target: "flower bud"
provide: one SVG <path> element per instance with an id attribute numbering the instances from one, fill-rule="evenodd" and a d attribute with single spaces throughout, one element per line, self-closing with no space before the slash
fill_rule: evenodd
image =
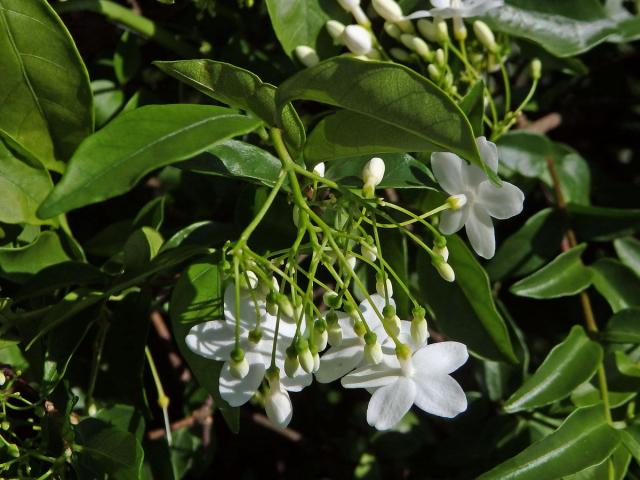
<path id="1" fill-rule="evenodd" d="M 377 252 L 377 247 L 368 243 L 363 242 L 361 245 L 361 253 L 363 257 L 371 262 L 375 262 L 377 258 L 378 250 Z"/>
<path id="2" fill-rule="evenodd" d="M 541 76 L 542 65 L 540 60 L 536 58 L 531 61 L 530 70 L 532 79 L 535 81 L 539 80 Z"/>
<path id="3" fill-rule="evenodd" d="M 333 347 L 339 346 L 342 342 L 343 334 L 342 329 L 338 323 L 334 325 L 329 325 L 327 330 L 328 336 L 328 343 Z"/>
<path id="4" fill-rule="evenodd" d="M 443 19 L 434 19 L 434 23 L 436 30 L 436 37 L 438 42 L 443 44 L 449 42 L 448 27 L 446 21 Z"/>
<path id="5" fill-rule="evenodd" d="M 376 292 L 381 296 L 385 298 L 387 294 L 390 298 L 393 294 L 393 287 L 391 281 L 385 276 L 381 275 L 377 275 L 376 286 Z M 386 293 L 385 291 L 386 288 Z"/>
<path id="6" fill-rule="evenodd" d="M 447 202 L 449 205 L 451 209 L 456 210 L 461 208 L 465 206 L 467 202 L 467 198 L 465 194 L 456 194 L 458 195 L 453 195 L 447 198 Z"/>
<path id="7" fill-rule="evenodd" d="M 428 327 L 427 323 L 424 317 L 420 318 L 415 316 L 411 322 L 410 332 L 411 336 L 416 345 L 420 346 L 424 344 L 427 340 L 429 336 Z"/>
<path id="8" fill-rule="evenodd" d="M 403 33 L 408 33 L 412 34 L 415 33 L 415 29 L 411 20 L 405 19 L 402 20 L 395 23 L 400 29 Z"/>
<path id="9" fill-rule="evenodd" d="M 357 307 L 350 303 L 346 303 L 344 307 L 344 311 L 355 321 L 358 321 L 360 319 Z"/>
<path id="10" fill-rule="evenodd" d="M 3 371 L 1 369 L 0 371 L 0 387 L 4 386 L 4 385 L 6 382 L 6 377 Z"/>
<path id="11" fill-rule="evenodd" d="M 370 364 L 376 365 L 380 363 L 383 358 L 383 354 L 382 349 L 380 344 L 377 340 L 372 344 L 366 344 L 364 348 L 364 357 L 366 361 Z"/>
<path id="12" fill-rule="evenodd" d="M 292 406 L 288 392 L 281 386 L 279 376 L 279 369 L 275 368 L 274 370 L 269 369 L 266 376 L 269 384 L 269 388 L 265 396 L 265 410 L 268 418 L 278 427 L 283 428 L 287 426 L 290 421 L 292 414 Z"/>
<path id="13" fill-rule="evenodd" d="M 453 282 L 455 279 L 455 273 L 451 266 L 446 262 L 442 260 L 437 260 L 432 262 L 434 266 L 440 275 L 445 281 L 449 282 Z"/>
<path id="14" fill-rule="evenodd" d="M 359 25 L 348 25 L 345 29 L 342 35 L 342 41 L 349 50 L 356 55 L 365 55 L 371 51 L 373 45 L 371 35 L 366 29 Z"/>
<path id="15" fill-rule="evenodd" d="M 245 289 L 252 290 L 256 289 L 258 285 L 258 278 L 255 272 L 251 271 L 246 271 L 245 274 L 241 278 L 241 287 Z"/>
<path id="16" fill-rule="evenodd" d="M 245 356 L 244 351 L 240 348 L 234 348 L 230 354 L 229 365 L 231 375 L 238 379 L 244 379 L 248 373 L 250 368 Z"/>
<path id="17" fill-rule="evenodd" d="M 380 157 L 374 157 L 366 163 L 362 171 L 362 179 L 364 183 L 363 190 L 364 195 L 370 198 L 374 196 L 375 189 L 381 182 L 384 176 L 385 170 L 385 163 Z"/>
<path id="18" fill-rule="evenodd" d="M 396 356 L 399 360 L 406 360 L 411 358 L 412 353 L 411 349 L 405 344 L 403 343 L 398 343 L 396 346 L 395 350 Z"/>
<path id="19" fill-rule="evenodd" d="M 342 302 L 342 298 L 335 291 L 329 290 L 324 292 L 323 296 L 323 300 L 324 304 L 331 308 L 340 308 Z"/>
<path id="20" fill-rule="evenodd" d="M 453 17 L 453 27 L 454 37 L 459 41 L 464 41 L 467 37 L 467 30 L 464 22 L 461 17 Z"/>
<path id="21" fill-rule="evenodd" d="M 369 19 L 363 10 L 360 6 L 358 6 L 351 11 L 351 13 L 356 21 L 357 24 L 365 28 L 370 28 L 371 24 L 370 20 Z"/>
<path id="22" fill-rule="evenodd" d="M 325 173 L 325 164 L 324 162 L 320 162 L 313 167 L 313 173 L 320 177 L 324 177 Z"/>
<path id="23" fill-rule="evenodd" d="M 348 253 L 345 257 L 346 262 L 348 267 L 352 270 L 354 270 L 356 265 L 356 257 L 352 254 Z"/>
<path id="24" fill-rule="evenodd" d="M 396 313 L 396 310 L 394 306 L 390 304 L 386 304 L 383 308 L 382 311 L 383 317 L 388 320 L 392 318 Z"/>
<path id="25" fill-rule="evenodd" d="M 407 63 L 411 61 L 411 55 L 405 50 L 400 48 L 395 47 L 391 48 L 390 48 L 389 52 L 392 57 L 400 62 L 402 62 Z"/>
<path id="26" fill-rule="evenodd" d="M 345 29 L 345 25 L 335 20 L 328 20 L 325 26 L 329 34 L 333 40 L 339 42 L 341 41 L 341 37 Z"/>
<path id="27" fill-rule="evenodd" d="M 448 249 L 446 245 L 442 246 L 436 246 L 438 245 L 434 246 L 433 251 L 436 255 L 440 255 L 446 263 L 449 257 L 449 253 Z"/>
<path id="28" fill-rule="evenodd" d="M 401 328 L 401 321 L 399 317 L 396 315 L 394 315 L 388 319 L 386 319 L 387 321 L 387 327 L 392 335 L 395 336 L 399 335 Z"/>
<path id="29" fill-rule="evenodd" d="M 374 48 L 367 53 L 365 57 L 370 60 L 380 60 L 381 58 L 380 52 Z"/>
<path id="30" fill-rule="evenodd" d="M 312 48 L 308 46 L 304 45 L 300 45 L 295 48 L 295 54 L 298 59 L 304 66 L 308 67 L 312 67 L 318 64 L 320 60 L 316 51 Z"/>
<path id="31" fill-rule="evenodd" d="M 373 0 L 372 5 L 374 9 L 381 17 L 390 22 L 401 22 L 404 18 L 402 10 L 399 4 L 392 0 Z"/>
<path id="32" fill-rule="evenodd" d="M 360 6 L 360 0 L 337 0 L 341 7 L 348 12 L 352 11 L 356 8 Z"/>
<path id="33" fill-rule="evenodd" d="M 434 43 L 438 41 L 437 29 L 432 21 L 428 19 L 422 19 L 418 20 L 417 24 L 418 30 L 423 37 L 429 41 Z"/>
<path id="34" fill-rule="evenodd" d="M 301 366 L 305 372 L 309 373 L 313 373 L 314 363 L 313 356 L 309 348 L 308 341 L 303 338 L 299 338 L 295 344 L 295 348 L 298 355 L 298 359 Z"/>
<path id="35" fill-rule="evenodd" d="M 313 373 L 315 373 L 319 370 L 321 361 L 319 353 L 316 351 L 317 352 L 313 352 L 313 359 L 314 363 L 313 368 Z"/>
<path id="36" fill-rule="evenodd" d="M 326 322 L 328 327 L 330 326 L 337 325 L 338 323 L 338 316 L 336 312 L 332 309 L 327 313 L 326 318 Z"/>
<path id="37" fill-rule="evenodd" d="M 293 307 L 288 297 L 283 294 L 278 294 L 277 300 L 278 306 L 282 311 L 283 314 L 290 319 L 293 319 L 295 313 Z"/>
<path id="38" fill-rule="evenodd" d="M 402 34 L 402 30 L 395 24 L 390 22 L 385 22 L 384 27 L 385 32 L 392 38 L 397 39 L 399 39 Z"/>
<path id="39" fill-rule="evenodd" d="M 441 73 L 437 66 L 434 64 L 429 64 L 427 68 L 430 77 L 433 81 L 437 81 L 441 78 Z"/>
<path id="40" fill-rule="evenodd" d="M 286 350 L 285 360 L 284 364 L 284 368 L 286 375 L 290 378 L 294 377 L 300 365 L 298 358 L 297 352 L 294 345 L 290 345 Z"/>
<path id="41" fill-rule="evenodd" d="M 258 327 L 254 328 L 254 329 L 250 330 L 248 337 L 251 344 L 255 344 L 259 343 L 263 335 L 262 329 Z"/>
<path id="42" fill-rule="evenodd" d="M 419 37 L 413 36 L 413 49 L 419 56 L 428 61 L 429 61 L 433 58 L 433 54 L 425 41 Z"/>
<path id="43" fill-rule="evenodd" d="M 319 319 L 314 324 L 314 335 L 313 337 L 314 345 L 317 351 L 323 351 L 327 347 L 328 339 L 327 324 L 324 319 Z"/>
<path id="44" fill-rule="evenodd" d="M 435 63 L 440 67 L 446 66 L 445 65 L 445 55 L 443 49 L 440 48 L 436 50 L 435 55 Z"/>
<path id="45" fill-rule="evenodd" d="M 266 299 L 266 309 L 268 313 L 272 315 L 276 315 L 278 310 L 278 294 L 274 291 L 272 291 L 267 294 Z"/>
<path id="46" fill-rule="evenodd" d="M 479 41 L 489 52 L 494 53 L 498 52 L 498 46 L 495 41 L 495 38 L 493 33 L 487 24 L 479 20 L 478 20 L 473 23 L 473 29 L 476 36 Z"/>

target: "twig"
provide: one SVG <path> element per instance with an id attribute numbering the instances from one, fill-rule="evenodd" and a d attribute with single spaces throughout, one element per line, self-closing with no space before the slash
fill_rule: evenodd
<path id="1" fill-rule="evenodd" d="M 521 115 L 518 119 L 518 125 L 520 130 L 535 133 L 544 134 L 560 126 L 562 122 L 562 117 L 559 113 L 553 112 L 533 122 L 529 122 L 525 115 Z"/>

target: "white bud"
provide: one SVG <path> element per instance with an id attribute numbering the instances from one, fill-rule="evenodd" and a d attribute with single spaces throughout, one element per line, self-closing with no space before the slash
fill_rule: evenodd
<path id="1" fill-rule="evenodd" d="M 320 367 L 320 363 L 321 359 L 320 360 L 320 356 L 317 352 L 313 354 L 313 362 L 314 360 L 313 373 L 314 373 L 318 371 Z"/>
<path id="2" fill-rule="evenodd" d="M 420 346 L 424 344 L 427 340 L 429 336 L 427 321 L 423 318 L 414 318 L 411 322 L 410 332 L 413 340 L 416 345 Z"/>
<path id="3" fill-rule="evenodd" d="M 360 25 L 365 28 L 370 28 L 371 24 L 370 20 L 369 19 L 363 10 L 360 6 L 354 8 L 351 12 L 351 13 L 356 21 L 356 23 Z"/>
<path id="4" fill-rule="evenodd" d="M 96 403 L 91 403 L 88 407 L 87 412 L 88 416 L 93 417 L 97 414 L 97 408 L 95 404 Z"/>
<path id="5" fill-rule="evenodd" d="M 394 47 L 395 48 L 390 48 L 389 52 L 392 57 L 401 62 L 406 62 L 404 63 L 411 61 L 411 57 L 409 53 L 405 50 L 400 48 Z"/>
<path id="6" fill-rule="evenodd" d="M 386 287 L 386 291 L 390 298 L 393 294 L 393 289 L 391 281 L 387 278 L 384 282 L 380 280 L 376 280 L 376 291 L 380 296 L 385 297 L 385 285 Z"/>
<path id="7" fill-rule="evenodd" d="M 354 270 L 356 265 L 356 257 L 352 254 L 348 253 L 345 257 L 346 262 L 348 267 L 352 270 Z"/>
<path id="8" fill-rule="evenodd" d="M 400 40 L 403 45 L 407 48 L 411 50 L 413 50 L 413 41 L 414 35 L 404 33 L 400 36 Z"/>
<path id="9" fill-rule="evenodd" d="M 401 328 L 401 321 L 398 315 L 393 315 L 389 320 L 387 320 L 388 324 L 389 325 L 387 325 L 391 333 L 396 336 L 399 335 Z"/>
<path id="10" fill-rule="evenodd" d="M 370 364 L 376 365 L 380 363 L 383 358 L 383 354 L 382 349 L 380 344 L 377 340 L 374 344 L 366 344 L 364 348 L 364 356 L 366 361 Z"/>
<path id="11" fill-rule="evenodd" d="M 279 378 L 276 377 L 272 378 L 269 378 L 269 389 L 265 396 L 265 410 L 268 418 L 276 425 L 281 428 L 285 428 L 290 422 L 292 415 L 292 406 L 288 392 L 280 386 Z"/>
<path id="12" fill-rule="evenodd" d="M 375 188 L 380 184 L 384 176 L 385 170 L 385 163 L 380 157 L 374 157 L 366 163 L 362 171 L 362 179 L 364 183 L 363 190 L 366 196 L 373 197 Z"/>
<path id="13" fill-rule="evenodd" d="M 328 335 L 328 341 L 329 345 L 335 347 L 339 346 L 342 342 L 343 334 L 342 329 L 339 324 L 335 324 L 337 325 L 332 325 L 328 327 L 327 331 Z"/>
<path id="14" fill-rule="evenodd" d="M 337 0 L 337 1 L 343 9 L 349 12 L 360 6 L 360 0 Z"/>
<path id="15" fill-rule="evenodd" d="M 385 32 L 392 38 L 397 39 L 399 39 L 402 34 L 401 30 L 398 26 L 393 23 L 389 22 L 385 22 L 384 27 Z"/>
<path id="16" fill-rule="evenodd" d="M 313 355 L 308 347 L 298 353 L 298 358 L 300 365 L 306 373 L 313 373 L 314 363 Z"/>
<path id="17" fill-rule="evenodd" d="M 473 26 L 474 32 L 476 36 L 480 42 L 489 52 L 494 53 L 498 52 L 498 47 L 495 41 L 495 38 L 493 33 L 487 24 L 479 20 L 474 22 Z"/>
<path id="18" fill-rule="evenodd" d="M 459 209 L 463 207 L 467 204 L 467 200 L 468 200 L 465 194 L 456 194 L 458 195 L 453 195 L 449 197 L 448 196 L 447 202 L 449 205 L 451 209 L 455 210 Z"/>
<path id="19" fill-rule="evenodd" d="M 414 35 L 413 40 L 413 49 L 418 55 L 424 59 L 428 60 L 433 56 L 428 46 L 424 40 Z"/>
<path id="20" fill-rule="evenodd" d="M 1 369 L 0 372 L 0 387 L 4 385 L 6 382 L 6 377 L 3 371 Z"/>
<path id="21" fill-rule="evenodd" d="M 415 29 L 412 22 L 411 21 L 407 19 L 403 19 L 403 20 L 396 22 L 396 24 L 400 29 L 402 32 L 411 34 L 415 33 Z"/>
<path id="22" fill-rule="evenodd" d="M 437 81 L 439 80 L 441 76 L 441 72 L 435 64 L 429 64 L 427 68 L 429 75 L 432 80 Z"/>
<path id="23" fill-rule="evenodd" d="M 375 262 L 376 261 L 378 252 L 376 246 L 363 242 L 361 245 L 361 253 L 363 257 L 371 262 Z"/>
<path id="24" fill-rule="evenodd" d="M 319 332 L 315 331 L 313 340 L 315 346 L 318 351 L 322 351 L 327 347 L 328 341 L 328 337 L 329 335 L 327 329 L 323 330 L 325 331 Z"/>
<path id="25" fill-rule="evenodd" d="M 245 356 L 243 356 L 242 360 L 238 362 L 230 358 L 228 361 L 231 375 L 238 379 L 242 379 L 245 378 L 249 371 L 249 365 L 247 360 Z"/>
<path id="26" fill-rule="evenodd" d="M 329 34 L 334 41 L 341 41 L 341 37 L 345 29 L 345 25 L 338 21 L 334 20 L 328 20 L 325 26 Z"/>
<path id="27" fill-rule="evenodd" d="M 423 37 L 429 41 L 435 43 L 438 39 L 437 30 L 435 26 L 431 20 L 426 19 L 422 19 L 418 20 L 417 24 L 418 30 Z"/>
<path id="28" fill-rule="evenodd" d="M 461 17 L 453 17 L 453 27 L 454 37 L 459 41 L 464 41 L 467 37 L 467 30 L 464 22 Z"/>
<path id="29" fill-rule="evenodd" d="M 441 67 L 445 65 L 445 55 L 443 49 L 440 48 L 436 50 L 435 55 L 435 63 L 439 66 Z"/>
<path id="30" fill-rule="evenodd" d="M 448 249 L 446 245 L 442 247 L 434 246 L 433 251 L 436 254 L 441 256 L 445 262 L 447 261 L 449 257 L 449 253 Z"/>
<path id="31" fill-rule="evenodd" d="M 293 378 L 298 369 L 300 365 L 297 355 L 293 356 L 289 356 L 288 353 L 285 357 L 284 369 L 287 376 Z"/>
<path id="32" fill-rule="evenodd" d="M 434 24 L 436 29 L 436 35 L 438 43 L 447 43 L 449 38 L 448 33 L 448 27 L 446 21 L 443 19 L 439 18 L 434 20 Z"/>
<path id="33" fill-rule="evenodd" d="M 342 36 L 342 40 L 346 47 L 353 53 L 357 55 L 366 55 L 372 48 L 372 41 L 371 34 L 366 29 L 359 25 L 349 25 L 344 30 Z"/>
<path id="34" fill-rule="evenodd" d="M 455 279 L 455 273 L 451 266 L 447 262 L 441 261 L 443 262 L 437 262 L 434 264 L 438 272 L 443 279 L 448 282 L 453 282 Z"/>
<path id="35" fill-rule="evenodd" d="M 320 162 L 313 167 L 313 173 L 320 177 L 324 177 L 325 173 L 325 166 L 324 162 Z"/>
<path id="36" fill-rule="evenodd" d="M 290 321 L 294 318 L 294 311 L 293 306 L 288 298 L 284 295 L 280 295 L 277 302 L 279 307 L 282 311 L 286 318 Z"/>
<path id="37" fill-rule="evenodd" d="M 312 67 L 318 64 L 320 60 L 316 51 L 312 48 L 308 46 L 302 45 L 295 48 L 295 54 L 298 59 L 304 66 L 308 67 Z"/>
<path id="38" fill-rule="evenodd" d="M 256 273 L 252 271 L 248 271 L 247 270 L 246 275 L 244 275 L 242 279 L 243 281 L 241 282 L 243 288 L 253 290 L 257 287 L 259 282 Z"/>
<path id="39" fill-rule="evenodd" d="M 393 22 L 398 22 L 403 21 L 404 17 L 401 6 L 393 0 L 373 0 L 372 5 L 375 11 L 383 18 L 388 21 Z"/>

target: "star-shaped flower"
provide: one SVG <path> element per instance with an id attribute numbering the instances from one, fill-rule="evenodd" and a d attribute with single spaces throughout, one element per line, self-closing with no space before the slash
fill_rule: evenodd
<path id="1" fill-rule="evenodd" d="M 434 9 L 417 11 L 406 17 L 409 19 L 413 19 L 426 17 L 451 18 L 464 18 L 480 16 L 495 8 L 500 7 L 504 5 L 504 0 L 431 0 Z"/>
<path id="2" fill-rule="evenodd" d="M 446 236 L 455 233 L 464 226 L 472 246 L 481 257 L 492 258 L 495 252 L 495 236 L 491 217 L 498 219 L 506 219 L 521 213 L 525 196 L 522 191 L 511 183 L 505 182 L 498 186 L 491 182 L 481 168 L 465 162 L 458 156 L 449 152 L 434 152 L 431 157 L 433 172 L 441 187 L 449 194 L 459 196 L 464 195 L 466 202 L 462 207 L 442 212 L 439 228 Z M 498 154 L 496 145 L 479 136 L 476 142 L 484 162 L 492 171 L 497 172 L 498 164 Z"/>

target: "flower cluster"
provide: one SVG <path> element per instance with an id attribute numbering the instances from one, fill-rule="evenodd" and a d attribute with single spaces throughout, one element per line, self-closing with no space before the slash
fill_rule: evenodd
<path id="1" fill-rule="evenodd" d="M 231 406 L 240 406 L 255 398 L 262 402 L 269 418 L 279 427 L 286 427 L 293 416 L 290 394 L 309 386 L 314 378 L 323 384 L 340 379 L 344 388 L 365 388 L 371 395 L 367 415 L 369 424 L 380 430 L 392 428 L 414 404 L 427 413 L 450 418 L 467 409 L 466 397 L 461 387 L 450 375 L 468 360 L 467 348 L 463 344 L 451 341 L 430 343 L 425 309 L 415 298 L 411 289 L 384 258 L 378 228 L 394 228 L 415 242 L 431 258 L 432 264 L 445 281 L 455 281 L 445 237 L 465 226 L 472 246 L 481 257 L 492 257 L 495 243 L 491 217 L 503 219 L 521 212 L 524 196 L 518 188 L 505 182 L 500 185 L 492 183 L 481 168 L 469 164 L 451 152 L 432 153 L 432 170 L 448 198 L 436 209 L 419 215 L 376 196 L 376 190 L 384 186 L 385 161 L 374 157 L 363 166 L 361 191 L 347 189 L 325 177 L 325 164 L 317 164 L 311 172 L 284 160 L 283 172 L 273 192 L 277 192 L 287 172 L 292 185 L 293 219 L 299 234 L 290 249 L 259 255 L 247 243 L 254 224 L 249 227 L 235 244 L 226 246 L 222 269 L 228 279 L 224 295 L 224 319 L 215 319 L 193 327 L 186 338 L 187 346 L 197 354 L 223 363 L 219 375 L 220 396 Z M 497 147 L 481 136 L 476 143 L 487 167 L 496 173 L 498 164 Z M 393 296 L 395 288 L 400 288 L 413 304 L 411 320 L 400 319 Z M 422 225 L 434 243 L 431 247 L 408 225 Z M 375 275 L 375 293 L 361 279 L 368 270 Z M 303 195 L 295 173 L 309 180 Z M 398 221 L 397 213 L 409 216 L 408 220 Z"/>

